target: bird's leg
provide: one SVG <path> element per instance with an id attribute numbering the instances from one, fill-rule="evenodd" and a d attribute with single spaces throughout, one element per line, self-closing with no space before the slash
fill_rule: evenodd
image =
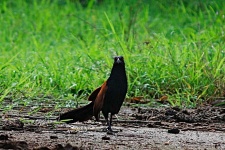
<path id="1" fill-rule="evenodd" d="M 108 115 L 108 114 L 109 113 L 103 113 L 105 119 L 108 127 L 109 124 Z M 108 131 L 108 128 L 104 128 L 103 131 L 106 132 Z"/>
<path id="2" fill-rule="evenodd" d="M 107 126 L 109 127 L 105 128 L 107 133 L 108 134 L 109 134 L 113 135 L 114 133 L 114 132 L 111 127 L 112 123 L 112 116 L 114 116 L 110 113 L 111 114 L 107 113 L 103 113 L 104 116 L 107 123 Z M 103 131 L 105 131 L 104 129 Z"/>
<path id="3" fill-rule="evenodd" d="M 112 121 L 112 114 L 110 112 L 110 119 L 108 120 L 107 118 L 107 123 L 108 127 L 107 130 L 107 134 L 114 134 L 114 133 L 111 127 Z"/>
<path id="4" fill-rule="evenodd" d="M 112 121 L 112 114 L 110 112 L 110 118 L 107 123 L 108 127 L 108 130 L 111 131 L 112 131 L 111 127 Z"/>

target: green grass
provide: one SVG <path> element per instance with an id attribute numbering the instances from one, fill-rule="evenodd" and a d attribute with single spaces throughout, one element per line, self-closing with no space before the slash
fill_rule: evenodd
<path id="1" fill-rule="evenodd" d="M 1 0 L 0 5 L 0 94 L 0 108 L 6 110 L 18 105 L 36 105 L 41 107 L 54 104 L 54 107 L 70 106 L 75 107 L 79 101 L 87 98 L 88 94 L 106 80 L 109 75 L 113 60 L 112 56 L 121 55 L 125 57 L 129 86 L 128 97 L 141 96 L 151 100 L 159 98 L 164 95 L 168 95 L 171 105 L 186 107 L 194 107 L 208 100 L 213 100 L 219 97 L 224 97 L 225 85 L 225 35 L 225 2 L 221 0 L 200 0 L 196 1 L 174 0 L 172 4 L 170 0 L 150 1 L 145 0 L 113 1 L 109 2 L 105 0 L 101 3 L 96 4 L 94 0 L 90 1 L 84 8 L 76 1 L 52 0 L 25 0 Z"/>

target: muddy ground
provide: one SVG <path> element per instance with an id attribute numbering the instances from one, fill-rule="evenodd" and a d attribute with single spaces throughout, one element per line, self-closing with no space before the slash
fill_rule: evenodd
<path id="1" fill-rule="evenodd" d="M 67 111 L 68 109 L 59 110 L 58 112 L 55 112 L 48 117 L 49 112 L 51 112 L 51 108 L 45 108 L 40 110 L 32 115 L 28 115 L 29 109 L 21 109 L 17 108 L 5 113 L 0 112 L 2 117 L 0 127 L 0 149 L 30 149 L 47 150 L 52 149 L 56 150 L 101 149 L 156 149 L 184 149 L 188 150 L 193 149 L 225 149 L 225 108 L 208 106 L 200 107 L 197 109 L 184 109 L 182 110 L 178 108 L 138 108 L 123 106 L 119 114 L 113 119 L 113 128 L 117 133 L 108 136 L 104 130 L 106 126 L 103 117 L 100 122 L 95 122 L 94 119 L 83 123 L 63 124 L 65 123 L 59 124 L 54 120 L 60 111 Z"/>

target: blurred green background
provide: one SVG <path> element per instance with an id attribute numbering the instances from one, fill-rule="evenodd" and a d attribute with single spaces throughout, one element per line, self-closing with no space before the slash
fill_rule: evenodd
<path id="1" fill-rule="evenodd" d="M 6 110 L 21 105 L 25 106 L 34 105 L 40 107 L 54 104 L 54 108 L 63 107 L 75 107 L 77 103 L 87 99 L 88 95 L 108 78 L 113 61 L 112 57 L 116 55 L 123 55 L 125 59 L 129 86 L 127 98 L 142 96 L 148 102 L 147 106 L 155 105 L 155 100 L 166 96 L 170 106 L 195 107 L 205 102 L 209 102 L 219 99 L 225 99 L 225 68 L 224 64 L 225 56 L 225 38 L 224 34 L 225 26 L 225 4 L 224 0 L 140 0 L 116 0 L 112 1 L 104 0 L 32 0 L 0 0 L 0 6 L 0 108 Z"/>

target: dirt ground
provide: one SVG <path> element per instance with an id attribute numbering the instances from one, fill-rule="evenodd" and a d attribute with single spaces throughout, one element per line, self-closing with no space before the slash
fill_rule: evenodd
<path id="1" fill-rule="evenodd" d="M 2 118 L 0 125 L 0 149 L 20 149 L 55 150 L 101 149 L 122 149 L 153 149 L 157 150 L 166 149 L 183 149 L 187 150 L 196 149 L 225 149 L 225 108 L 205 106 L 197 109 L 180 109 L 175 107 L 173 108 L 136 108 L 124 106 L 118 115 L 113 120 L 113 128 L 117 133 L 108 136 L 104 130 L 106 126 L 103 118 L 101 118 L 101 122 L 95 122 L 94 119 L 80 124 L 80 122 L 71 124 L 59 123 L 54 120 L 59 112 L 54 112 L 49 118 L 47 115 L 51 109 L 49 108 L 45 108 L 34 114 L 28 116 L 29 109 L 14 109 L 6 113 L 1 113 Z M 69 109 L 64 109 L 60 111 L 66 111 Z"/>

